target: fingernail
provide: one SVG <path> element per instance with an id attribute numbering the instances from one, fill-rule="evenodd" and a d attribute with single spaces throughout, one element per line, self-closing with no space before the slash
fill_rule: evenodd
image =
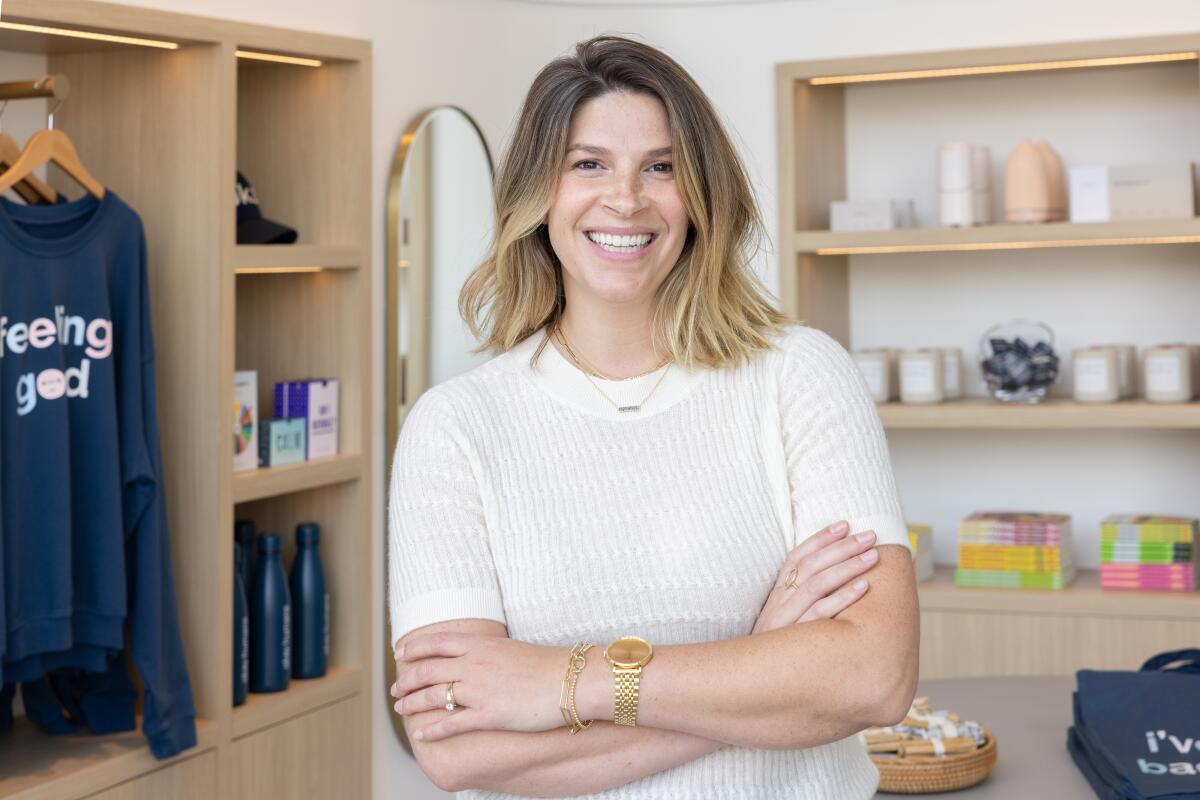
<path id="1" fill-rule="evenodd" d="M 398 714 L 401 713 L 401 704 L 402 703 L 398 702 L 394 705 L 394 709 Z"/>
<path id="2" fill-rule="evenodd" d="M 390 693 L 393 697 L 398 697 L 396 684 L 392 684 L 389 689 Z"/>
<path id="3" fill-rule="evenodd" d="M 853 588 L 857 591 L 861 592 L 861 591 L 865 590 L 868 584 L 867 580 L 863 579 L 860 579 L 853 584 Z"/>
<path id="4" fill-rule="evenodd" d="M 835 523 L 829 527 L 832 534 L 841 535 L 847 532 L 848 528 L 848 523 L 844 520 Z"/>
<path id="5" fill-rule="evenodd" d="M 866 531 L 856 535 L 857 540 L 862 543 L 867 543 L 875 539 L 875 533 L 872 531 Z"/>
<path id="6" fill-rule="evenodd" d="M 418 730 L 413 734 L 413 738 L 417 740 L 424 740 L 424 735 L 423 730 Z"/>
<path id="7" fill-rule="evenodd" d="M 865 562 L 871 563 L 877 559 L 877 551 L 874 549 L 870 549 L 859 556 Z"/>

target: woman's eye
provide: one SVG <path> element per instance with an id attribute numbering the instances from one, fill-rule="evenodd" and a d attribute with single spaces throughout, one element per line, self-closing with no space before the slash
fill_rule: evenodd
<path id="1" fill-rule="evenodd" d="M 669 162 L 660 162 L 653 165 L 652 170 L 660 172 L 668 173 L 673 172 L 673 165 Z M 658 167 L 664 167 L 664 169 L 659 170 Z"/>
<path id="2" fill-rule="evenodd" d="M 583 165 L 595 165 L 599 162 L 592 160 L 583 160 L 575 164 L 575 168 L 585 167 Z"/>

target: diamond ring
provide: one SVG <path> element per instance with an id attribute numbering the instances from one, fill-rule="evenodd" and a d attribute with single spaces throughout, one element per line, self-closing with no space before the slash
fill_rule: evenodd
<path id="1" fill-rule="evenodd" d="M 456 681 L 452 681 L 447 684 L 446 693 L 446 702 L 444 707 L 448 711 L 453 711 L 457 706 L 455 702 L 453 686 Z"/>

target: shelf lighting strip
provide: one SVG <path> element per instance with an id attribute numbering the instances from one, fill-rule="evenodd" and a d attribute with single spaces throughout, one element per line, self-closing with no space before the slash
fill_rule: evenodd
<path id="1" fill-rule="evenodd" d="M 808 82 L 812 85 L 844 84 L 994 74 L 1081 68 L 1086 68 L 1200 60 L 1200 51 L 1170 53 L 1023 63 L 874 73 L 854 75 L 826 76 L 810 78 Z"/>
<path id="2" fill-rule="evenodd" d="M 293 273 L 312 273 L 324 271 L 324 267 L 318 266 L 287 266 L 283 267 L 242 267 L 234 269 L 236 274 L 270 274 Z"/>
<path id="3" fill-rule="evenodd" d="M 323 62 L 317 59 L 238 49 L 236 53 L 237 57 L 244 59 L 263 61 L 310 67 L 321 67 Z"/>
<path id="4" fill-rule="evenodd" d="M 927 244 L 836 247 L 820 247 L 815 250 L 817 256 L 847 255 L 946 252 L 995 250 L 1012 250 L 1098 246 L 1156 245 L 1169 244 L 1200 244 L 1200 235 L 1181 235 L 1177 236 L 1134 237 L 1033 241 Z"/>
<path id="5" fill-rule="evenodd" d="M 0 21 L 0 29 L 60 36 L 147 47 L 172 50 L 179 49 L 180 45 L 175 42 L 88 31 Z"/>

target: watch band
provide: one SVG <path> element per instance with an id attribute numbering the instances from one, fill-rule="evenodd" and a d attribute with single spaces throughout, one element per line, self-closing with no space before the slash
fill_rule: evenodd
<path id="1" fill-rule="evenodd" d="M 636 726 L 640 684 L 642 668 L 628 669 L 614 667 L 614 721 L 616 725 Z"/>

